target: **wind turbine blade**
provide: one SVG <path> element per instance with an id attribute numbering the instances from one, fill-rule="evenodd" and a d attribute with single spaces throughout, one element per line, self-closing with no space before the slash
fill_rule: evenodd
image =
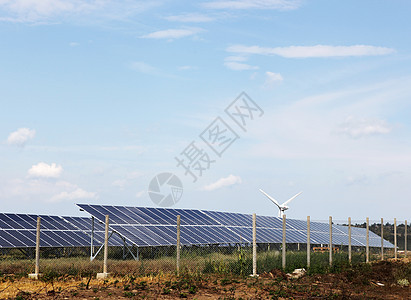
<path id="1" fill-rule="evenodd" d="M 277 201 L 262 190 L 260 189 L 259 189 L 261 193 L 262 193 L 267 197 L 276 205 L 281 209 L 281 207 Z"/>
<path id="2" fill-rule="evenodd" d="M 289 199 L 282 204 L 282 206 L 285 206 L 286 205 L 302 193 L 303 192 L 299 192 L 299 193 Z"/>

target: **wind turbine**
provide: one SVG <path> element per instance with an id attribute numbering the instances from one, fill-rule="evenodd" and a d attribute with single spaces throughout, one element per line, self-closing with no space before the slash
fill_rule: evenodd
<path id="1" fill-rule="evenodd" d="M 281 205 L 273 198 L 261 189 L 259 189 L 261 193 L 262 193 L 267 197 L 279 208 L 279 212 L 278 215 L 279 217 L 283 217 L 284 211 L 288 209 L 290 208 L 286 205 L 294 199 L 303 192 L 300 192 L 286 201 L 282 204 Z"/>

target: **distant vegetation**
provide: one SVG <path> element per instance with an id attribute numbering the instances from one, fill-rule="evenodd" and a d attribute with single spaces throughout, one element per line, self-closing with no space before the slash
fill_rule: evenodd
<path id="1" fill-rule="evenodd" d="M 405 240 L 405 225 L 403 224 L 398 225 L 397 223 L 397 246 L 398 246 L 400 250 L 404 250 Z M 383 228 L 383 235 L 384 239 L 394 244 L 394 224 L 386 223 Z M 369 229 L 376 234 L 380 236 L 381 236 L 381 224 L 379 223 L 369 224 Z M 407 230 L 408 234 L 407 239 L 407 250 L 411 252 L 411 231 L 410 224 L 407 224 Z M 362 223 L 364 224 L 358 224 L 354 225 L 354 226 L 362 228 L 366 228 L 366 223 Z"/>

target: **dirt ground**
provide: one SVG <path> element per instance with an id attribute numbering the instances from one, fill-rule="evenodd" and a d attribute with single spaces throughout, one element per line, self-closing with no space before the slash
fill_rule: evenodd
<path id="1" fill-rule="evenodd" d="M 130 276 L 119 278 L 109 278 L 105 280 L 97 280 L 93 278 L 85 278 L 78 280 L 69 277 L 51 278 L 43 278 L 39 281 L 35 281 L 25 278 L 15 279 L 11 276 L 3 277 L 0 284 L 0 299 L 7 299 L 149 299 L 174 299 L 178 298 L 197 299 L 411 299 L 411 287 L 406 282 L 411 280 L 411 261 L 407 259 L 377 262 L 370 265 L 360 265 L 339 273 L 327 274 L 306 275 L 298 279 L 289 279 L 281 270 L 275 270 L 262 274 L 257 278 L 222 275 L 184 274 L 178 277 L 171 275 L 160 275 L 144 277 L 136 277 Z"/>

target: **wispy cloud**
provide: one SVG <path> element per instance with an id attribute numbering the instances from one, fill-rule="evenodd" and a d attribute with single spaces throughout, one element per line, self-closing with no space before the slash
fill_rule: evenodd
<path id="1" fill-rule="evenodd" d="M 7 144 L 12 145 L 23 147 L 29 140 L 34 138 L 35 134 L 36 133 L 34 129 L 25 128 L 21 128 L 16 131 L 9 134 L 7 141 Z"/>
<path id="2" fill-rule="evenodd" d="M 183 65 L 185 66 L 179 66 L 178 69 L 181 70 L 185 71 L 186 70 L 190 70 L 197 69 L 197 67 L 188 65 Z"/>
<path id="3" fill-rule="evenodd" d="M 23 179 L 12 179 L 0 183 L 0 193 L 4 198 L 17 203 L 27 203 L 31 202 L 40 203 L 60 202 L 68 200 L 87 199 L 94 199 L 98 198 L 98 194 L 93 192 L 89 192 L 72 183 L 65 181 L 56 181 L 44 180 L 44 178 L 27 178 Z"/>
<path id="4" fill-rule="evenodd" d="M 259 67 L 244 63 L 249 59 L 245 56 L 241 55 L 236 55 L 238 56 L 229 56 L 224 59 L 224 66 L 225 66 L 229 69 L 237 71 L 250 70 L 255 70 L 259 69 Z"/>
<path id="5" fill-rule="evenodd" d="M 187 28 L 185 29 L 169 29 L 157 31 L 141 36 L 141 38 L 152 39 L 165 39 L 172 40 L 186 37 L 191 36 L 193 36 L 202 31 L 203 31 L 203 29 L 197 28 Z"/>
<path id="6" fill-rule="evenodd" d="M 170 78 L 175 79 L 179 78 L 178 76 L 168 73 L 167 72 L 162 70 L 147 63 L 140 61 L 135 61 L 137 62 L 132 62 L 129 64 L 129 68 L 135 71 L 145 74 L 155 76 Z M 107 151 L 108 150 L 113 147 L 108 147 Z M 136 146 L 140 147 L 141 150 L 141 146 Z"/>
<path id="7" fill-rule="evenodd" d="M 209 191 L 211 191 L 219 189 L 223 187 L 239 184 L 243 181 L 241 179 L 239 176 L 229 175 L 228 177 L 222 178 L 211 184 L 207 185 L 202 188 L 202 190 Z"/>
<path id="8" fill-rule="evenodd" d="M 203 6 L 207 8 L 214 9 L 261 9 L 282 10 L 290 10 L 299 8 L 301 5 L 301 0 L 235 0 L 231 1 L 212 1 L 204 3 Z"/>
<path id="9" fill-rule="evenodd" d="M 93 199 L 97 198 L 97 194 L 93 192 L 88 192 L 78 187 L 77 186 L 74 190 L 70 191 L 64 191 L 54 196 L 49 200 L 52 202 L 57 202 L 69 200 L 74 201 L 72 200 L 87 199 Z"/>
<path id="10" fill-rule="evenodd" d="M 341 46 L 320 45 L 310 46 L 300 46 L 278 47 L 271 48 L 269 47 L 234 45 L 227 48 L 227 52 L 236 53 L 247 54 L 270 55 L 276 55 L 287 58 L 303 58 L 326 57 L 338 57 L 361 56 L 370 56 L 385 55 L 394 53 L 396 49 L 390 48 L 365 45 Z"/>
<path id="11" fill-rule="evenodd" d="M 387 134 L 391 132 L 392 128 L 388 125 L 386 121 L 378 119 L 373 119 L 355 118 L 350 116 L 342 123 L 336 131 L 339 133 L 347 135 L 352 138 L 358 138 L 372 135 L 376 135 Z"/>
<path id="12" fill-rule="evenodd" d="M 225 61 L 231 61 L 242 62 L 247 61 L 248 57 L 240 55 L 236 56 L 229 56 L 225 58 Z"/>
<path id="13" fill-rule="evenodd" d="M 130 65 L 130 68 L 136 71 L 147 74 L 156 75 L 161 72 L 158 69 L 144 62 L 138 61 L 134 62 L 133 61 Z"/>
<path id="14" fill-rule="evenodd" d="M 264 85 L 264 86 L 269 88 L 272 87 L 280 82 L 284 81 L 283 80 L 283 78 L 281 74 L 268 71 L 266 72 L 265 73 L 266 79 Z"/>
<path id="15" fill-rule="evenodd" d="M 146 10 L 152 7 L 159 5 L 159 1 L 127 1 L 117 0 L 113 1 L 99 0 L 1 0 L 0 5 L 1 21 L 18 22 L 33 23 L 64 22 L 70 19 L 93 15 L 94 19 L 104 19 L 108 20 L 119 19 L 126 19 L 135 14 Z"/>
<path id="16" fill-rule="evenodd" d="M 237 71 L 250 70 L 256 70 L 260 68 L 258 66 L 254 66 L 247 64 L 238 62 L 230 61 L 228 62 L 224 62 L 224 66 L 225 66 L 229 69 Z"/>
<path id="17" fill-rule="evenodd" d="M 56 163 L 49 164 L 42 162 L 41 162 L 36 165 L 34 165 L 28 170 L 28 174 L 30 177 L 43 178 L 56 178 L 60 177 L 60 176 L 63 171 L 63 169 L 61 165 L 57 165 Z"/>
<path id="18" fill-rule="evenodd" d="M 165 17 L 166 20 L 171 21 L 187 23 L 197 23 L 210 22 L 214 20 L 214 18 L 210 17 L 211 16 L 195 13 L 189 13 L 185 14 L 176 15 Z"/>
<path id="19" fill-rule="evenodd" d="M 136 198 L 140 198 L 144 196 L 146 193 L 146 192 L 147 191 L 143 190 L 136 193 Z"/>

